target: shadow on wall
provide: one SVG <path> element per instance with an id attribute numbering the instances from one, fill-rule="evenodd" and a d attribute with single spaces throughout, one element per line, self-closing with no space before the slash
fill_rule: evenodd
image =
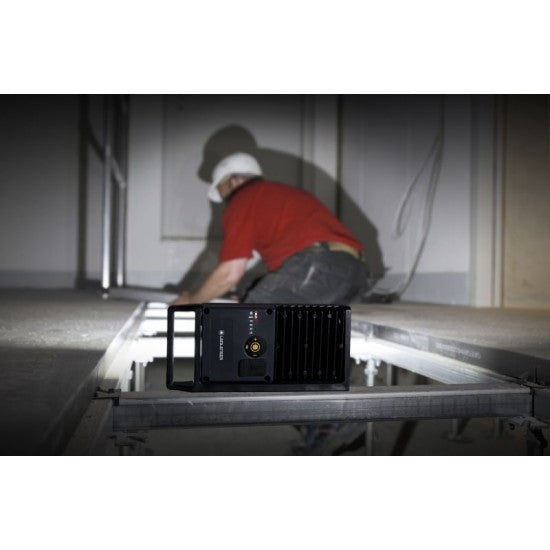
<path id="1" fill-rule="evenodd" d="M 252 133 L 245 128 L 237 125 L 231 125 L 216 131 L 206 142 L 203 149 L 203 158 L 197 175 L 206 184 L 210 184 L 212 171 L 221 159 L 236 152 L 245 152 L 255 157 L 262 168 L 264 176 L 268 179 L 295 185 L 301 188 L 307 187 L 307 184 L 315 182 L 315 188 L 321 191 L 336 188 L 337 195 L 338 213 L 345 210 L 347 217 L 343 221 L 362 243 L 366 252 L 372 280 L 370 286 L 383 275 L 385 271 L 377 238 L 377 230 L 338 182 L 323 170 L 297 156 L 287 153 L 259 147 Z M 171 291 L 196 290 L 201 283 L 217 264 L 221 243 L 219 239 L 223 206 L 210 202 L 212 216 L 207 232 L 207 245 L 189 270 L 176 285 L 168 285 L 164 288 Z M 253 282 L 267 272 L 266 265 L 261 262 L 248 271 L 239 284 L 237 293 L 242 295 Z M 205 195 L 208 189 L 205 185 Z"/>

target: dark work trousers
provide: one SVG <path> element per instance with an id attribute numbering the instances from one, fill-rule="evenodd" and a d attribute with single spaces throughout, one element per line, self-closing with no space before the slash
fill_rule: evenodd
<path id="1" fill-rule="evenodd" d="M 348 304 L 358 300 L 367 289 L 368 271 L 366 263 L 355 258 L 347 252 L 326 250 L 322 248 L 314 249 L 309 248 L 290 257 L 276 270 L 265 275 L 249 290 L 244 299 L 248 303 L 315 304 Z"/>
<path id="2" fill-rule="evenodd" d="M 311 247 L 290 257 L 276 270 L 267 274 L 252 287 L 245 297 L 244 302 L 251 303 L 316 304 L 349 304 L 359 299 L 367 289 L 368 281 L 368 269 L 366 263 L 345 252 Z M 294 454 L 316 454 L 326 438 L 339 429 L 339 424 L 326 424 L 295 426 L 302 436 L 301 442 L 293 447 Z"/>

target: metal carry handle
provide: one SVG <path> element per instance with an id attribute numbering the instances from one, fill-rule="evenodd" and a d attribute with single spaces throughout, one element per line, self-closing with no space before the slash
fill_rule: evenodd
<path id="1" fill-rule="evenodd" d="M 203 308 L 201 304 L 190 304 L 188 305 L 174 305 L 168 307 L 167 324 L 167 360 L 166 383 L 168 388 L 175 390 L 192 391 L 195 386 L 195 381 L 200 373 L 201 359 L 200 355 L 201 337 L 201 326 L 202 312 Z M 194 349 L 194 366 L 195 380 L 185 381 L 178 382 L 174 380 L 174 324 L 175 313 L 180 311 L 189 312 L 195 312 Z"/>

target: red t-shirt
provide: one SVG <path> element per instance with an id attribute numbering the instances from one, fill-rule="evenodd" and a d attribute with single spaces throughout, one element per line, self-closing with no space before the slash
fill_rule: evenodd
<path id="1" fill-rule="evenodd" d="M 335 241 L 347 244 L 358 250 L 362 250 L 362 245 L 340 221 L 316 198 L 306 191 L 284 184 L 262 180 L 247 184 L 234 192 L 230 198 L 223 215 L 223 224 L 224 238 L 220 256 L 221 262 L 239 258 L 250 258 L 254 249 L 259 253 L 270 271 L 277 269 L 284 260 L 317 241 Z"/>

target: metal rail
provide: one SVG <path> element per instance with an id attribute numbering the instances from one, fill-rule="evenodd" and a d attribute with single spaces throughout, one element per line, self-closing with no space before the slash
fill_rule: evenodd
<path id="1" fill-rule="evenodd" d="M 106 296 L 111 287 L 113 270 L 115 275 L 115 283 L 117 287 L 123 287 L 125 283 L 126 221 L 127 210 L 128 134 L 128 120 L 129 112 L 123 96 L 105 96 L 103 112 L 103 137 L 102 142 L 97 138 L 89 121 L 87 111 L 84 132 L 87 143 L 103 165 L 102 229 L 101 274 L 101 287 Z M 123 138 L 116 142 L 116 136 Z M 116 210 L 113 203 L 116 196 Z"/>
<path id="2" fill-rule="evenodd" d="M 349 392 L 289 393 L 228 393 L 180 394 L 176 392 L 138 392 L 120 395 L 119 405 L 113 407 L 113 430 L 144 429 L 174 427 L 219 426 L 314 423 L 319 422 L 351 422 L 435 418 L 503 417 L 531 416 L 533 411 L 532 393 L 529 388 L 515 384 L 473 384 L 469 385 L 433 385 L 394 387 L 352 388 Z"/>
<path id="3" fill-rule="evenodd" d="M 514 379 L 500 374 L 489 369 L 426 351 L 422 351 L 411 347 L 398 344 L 373 337 L 369 337 L 362 341 L 354 337 L 352 332 L 351 356 L 359 359 L 372 357 L 421 375 L 445 384 L 472 384 L 501 382 L 510 383 L 518 382 Z"/>
<path id="4" fill-rule="evenodd" d="M 111 108 L 109 99 L 105 97 L 104 116 L 104 129 L 103 144 L 104 150 L 103 157 L 103 192 L 102 215 L 102 267 L 101 286 L 103 291 L 107 292 L 111 285 L 111 248 L 112 230 L 111 226 L 112 222 L 112 180 L 111 157 Z"/>
<path id="5" fill-rule="evenodd" d="M 68 454 L 102 453 L 107 440 L 106 435 L 132 430 L 174 427 L 240 426 L 337 422 L 365 422 L 368 430 L 373 421 L 389 420 L 458 419 L 490 417 L 528 425 L 530 429 L 540 429 L 540 420 L 550 419 L 550 388 L 506 377 L 491 370 L 436 354 L 376 338 L 367 331 L 352 336 L 351 356 L 373 368 L 380 360 L 429 377 L 440 383 L 417 386 L 394 386 L 354 387 L 348 392 L 290 392 L 184 393 L 175 391 L 143 392 L 142 376 L 147 363 L 158 357 L 165 357 L 166 340 L 158 335 L 164 328 L 164 316 L 160 310 L 154 309 L 143 313 L 138 332 L 142 335 L 156 335 L 139 338 L 132 347 L 131 360 L 122 361 L 126 366 L 135 361 L 133 392 L 102 396 L 100 404 L 94 400 L 74 437 L 73 445 L 67 450 Z M 178 337 L 177 357 L 193 357 L 192 338 Z M 186 334 L 189 330 L 189 319 L 180 319 L 179 334 Z M 119 384 L 109 384 L 110 375 L 104 377 L 102 388 L 119 388 Z M 376 369 L 366 370 L 365 375 L 370 373 L 373 383 Z"/>

